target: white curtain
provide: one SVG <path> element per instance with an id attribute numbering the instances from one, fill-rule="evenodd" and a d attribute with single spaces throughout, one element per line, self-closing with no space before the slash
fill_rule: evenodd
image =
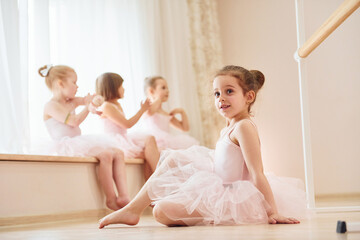
<path id="1" fill-rule="evenodd" d="M 190 125 L 190 134 L 199 140 L 203 144 L 203 136 L 201 118 L 199 107 L 199 100 L 195 75 L 192 65 L 192 58 L 190 46 L 190 38 L 188 6 L 186 0 L 175 0 L 171 1 L 163 0 L 140 0 L 138 5 L 142 28 L 140 32 L 143 34 L 143 48 L 142 57 L 145 58 L 147 69 L 145 69 L 146 75 L 161 75 L 167 79 L 170 91 L 170 97 L 168 103 L 164 106 L 168 111 L 176 107 L 183 107 L 189 117 Z"/>
<path id="2" fill-rule="evenodd" d="M 190 122 L 192 127 L 191 134 L 201 141 L 202 136 L 200 116 L 198 108 L 198 99 L 191 61 L 189 42 L 189 32 L 186 1 L 180 0 L 171 1 L 163 0 L 129 0 L 125 1 L 113 0 L 29 0 L 29 76 L 30 116 L 31 136 L 33 141 L 48 137 L 43 123 L 42 116 L 43 105 L 52 96 L 46 88 L 44 81 L 36 72 L 39 67 L 48 63 L 69 65 L 74 68 L 78 75 L 79 95 L 95 92 L 95 79 L 100 74 L 109 71 L 118 73 L 124 78 L 125 96 L 121 103 L 127 116 L 131 116 L 139 109 L 140 101 L 144 99 L 143 82 L 145 77 L 153 74 L 162 75 L 168 80 L 170 91 L 170 98 L 168 104 L 164 107 L 170 110 L 176 107 L 184 107 L 189 116 Z M 81 126 L 84 133 L 102 132 L 102 127 L 98 121 L 98 116 L 89 116 Z"/>
<path id="3" fill-rule="evenodd" d="M 1 99 L 0 104 L 1 114 L 0 135 L 0 153 L 22 153 L 28 147 L 29 143 L 28 104 L 28 71 L 27 55 L 28 51 L 27 47 L 28 43 L 27 32 L 27 0 L 12 1 L 6 0 L 0 0 L 0 81 L 1 85 L 0 90 Z"/>

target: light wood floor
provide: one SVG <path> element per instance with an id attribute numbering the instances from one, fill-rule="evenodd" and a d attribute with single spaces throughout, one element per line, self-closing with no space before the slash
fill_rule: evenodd
<path id="1" fill-rule="evenodd" d="M 74 239 L 78 240 L 103 239 L 171 239 L 177 240 L 194 239 L 275 239 L 279 240 L 284 239 L 324 239 L 328 240 L 335 239 L 346 239 L 351 240 L 360 239 L 360 232 L 356 233 L 336 234 L 336 227 L 337 220 L 343 220 L 348 222 L 355 221 L 360 221 L 360 212 L 340 212 L 336 213 L 321 213 L 315 214 L 310 220 L 303 220 L 300 224 L 294 225 L 269 225 L 267 224 L 257 225 L 226 226 L 176 227 L 169 228 L 158 223 L 149 215 L 143 216 L 138 226 L 114 225 L 101 230 L 97 229 L 97 219 L 89 219 L 79 222 L 63 222 L 29 225 L 6 227 L 0 228 L 0 240 L 12 239 L 33 240 L 53 240 Z"/>

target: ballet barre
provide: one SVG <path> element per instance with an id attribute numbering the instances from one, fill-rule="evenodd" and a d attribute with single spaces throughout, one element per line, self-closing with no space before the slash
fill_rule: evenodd
<path id="1" fill-rule="evenodd" d="M 332 32 L 352 14 L 356 9 L 360 7 L 360 0 L 345 0 L 333 13 L 319 28 L 298 50 L 297 53 L 300 58 L 305 58 L 325 40 Z"/>
<path id="2" fill-rule="evenodd" d="M 332 14 L 318 29 L 306 42 L 305 39 L 305 31 L 304 8 L 304 0 L 295 0 L 297 33 L 297 49 L 294 54 L 294 57 L 298 64 L 300 99 L 301 120 L 302 130 L 302 138 L 303 152 L 305 176 L 306 191 L 308 203 L 308 208 L 312 209 L 316 209 L 316 211 L 332 211 L 341 210 L 349 211 L 354 210 L 359 211 L 360 206 L 349 207 L 327 208 L 321 209 L 315 207 L 315 197 L 314 182 L 311 143 L 310 118 L 308 90 L 307 83 L 307 74 L 305 58 L 323 42 L 331 33 L 353 13 L 356 9 L 360 7 L 360 0 L 345 0 Z"/>

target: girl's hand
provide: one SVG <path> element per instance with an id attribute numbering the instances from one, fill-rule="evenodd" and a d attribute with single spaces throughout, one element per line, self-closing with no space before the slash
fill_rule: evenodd
<path id="1" fill-rule="evenodd" d="M 88 106 L 91 102 L 95 96 L 95 94 L 91 95 L 88 93 L 84 98 L 84 105 Z"/>
<path id="2" fill-rule="evenodd" d="M 289 218 L 282 216 L 278 214 L 272 214 L 268 216 L 268 223 L 271 224 L 297 224 L 301 222 L 294 218 Z"/>
<path id="3" fill-rule="evenodd" d="M 173 116 L 179 113 L 181 114 L 185 111 L 181 108 L 175 108 L 177 109 L 173 109 L 169 114 L 169 115 Z"/>
<path id="4" fill-rule="evenodd" d="M 100 95 L 94 95 L 94 98 L 93 98 L 91 103 L 96 107 L 100 107 L 104 102 L 104 98 Z"/>
<path id="5" fill-rule="evenodd" d="M 90 112 L 94 114 L 96 114 L 100 116 L 102 115 L 102 112 L 97 110 L 97 107 L 91 102 L 88 106 L 89 113 Z"/>
<path id="6" fill-rule="evenodd" d="M 147 98 L 144 102 L 141 102 L 141 109 L 144 111 L 148 110 L 150 106 L 150 99 Z"/>

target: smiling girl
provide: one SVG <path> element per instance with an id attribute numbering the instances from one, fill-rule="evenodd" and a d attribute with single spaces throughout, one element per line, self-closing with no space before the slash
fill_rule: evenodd
<path id="1" fill-rule="evenodd" d="M 256 126 L 250 117 L 250 111 L 258 92 L 265 80 L 264 75 L 258 71 L 250 71 L 238 66 L 226 66 L 216 74 L 213 81 L 214 97 L 215 105 L 220 114 L 227 120 L 227 124 L 221 133 L 214 152 L 204 147 L 194 146 L 185 150 L 174 150 L 164 151 L 161 155 L 162 162 L 152 176 L 136 196 L 126 207 L 107 216 L 100 221 L 100 228 L 110 224 L 119 223 L 131 225 L 137 224 L 144 209 L 152 202 L 155 206 L 153 210 L 153 215 L 157 221 L 168 226 L 191 225 L 228 225 L 258 223 L 267 223 L 274 224 L 279 223 L 296 224 L 300 221 L 292 217 L 300 217 L 306 214 L 305 192 L 297 185 L 299 180 L 265 175 L 263 169 L 259 137 Z"/>

